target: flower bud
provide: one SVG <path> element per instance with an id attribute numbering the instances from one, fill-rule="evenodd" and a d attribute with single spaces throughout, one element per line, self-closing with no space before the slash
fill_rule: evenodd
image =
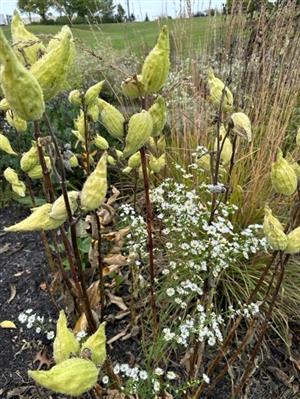
<path id="1" fill-rule="evenodd" d="M 236 112 L 238 113 L 234 113 L 231 115 L 231 119 L 233 124 L 233 132 L 247 139 L 248 142 L 250 143 L 252 139 L 252 136 L 251 123 L 247 115 L 241 112 Z"/>
<path id="2" fill-rule="evenodd" d="M 263 226 L 263 230 L 268 242 L 273 250 L 279 250 L 284 251 L 287 246 L 287 237 L 285 233 L 284 234 L 284 229 L 279 220 L 274 217 L 270 208 L 267 205 L 265 208 L 265 214 Z"/>
<path id="3" fill-rule="evenodd" d="M 109 133 L 114 137 L 118 139 L 123 139 L 124 135 L 124 126 L 125 120 L 123 116 L 120 111 L 110 104 L 99 98 L 98 103 L 100 111 L 100 118 L 102 123 Z"/>
<path id="4" fill-rule="evenodd" d="M 27 121 L 32 120 L 39 120 L 43 114 L 45 106 L 44 103 L 42 90 L 36 79 L 31 72 L 26 69 L 17 58 L 15 54 L 8 44 L 8 43 L 2 31 L 0 31 L 0 60 L 2 64 L 1 79 L 1 84 L 4 95 L 12 110 L 21 118 Z"/>
<path id="5" fill-rule="evenodd" d="M 56 327 L 56 336 L 53 345 L 53 356 L 56 364 L 63 362 L 65 360 L 69 359 L 72 355 L 76 355 L 79 351 L 80 347 L 79 343 L 72 332 L 67 328 L 67 319 L 65 314 L 63 310 L 60 312 Z"/>
<path id="6" fill-rule="evenodd" d="M 51 211 L 49 214 L 50 217 L 56 220 L 60 220 L 65 219 L 65 221 L 68 217 L 68 215 L 65 203 L 64 197 L 62 194 L 53 204 Z M 79 193 L 78 191 L 72 191 L 68 192 L 68 197 L 71 210 L 71 213 L 74 214 L 78 207 L 78 203 Z"/>
<path id="7" fill-rule="evenodd" d="M 38 81 L 43 91 L 45 101 L 47 101 L 54 97 L 63 90 L 66 83 L 67 76 L 72 65 L 70 63 L 70 59 L 72 55 L 73 47 L 72 43 L 73 37 L 71 30 L 66 26 L 64 26 L 61 31 L 60 36 L 60 40 L 56 40 L 56 45 L 32 66 L 31 71 Z"/>
<path id="8" fill-rule="evenodd" d="M 105 198 L 107 191 L 107 153 L 105 152 L 100 159 L 94 171 L 90 175 L 85 182 L 81 192 L 80 197 L 81 208 L 85 211 L 91 211 L 97 209 L 101 205 Z"/>
<path id="9" fill-rule="evenodd" d="M 89 349 L 91 351 L 92 355 L 91 359 L 94 363 L 95 365 L 99 367 L 103 364 L 106 359 L 106 344 L 105 327 L 106 323 L 104 322 L 98 327 L 97 331 L 86 340 L 83 344 L 81 349 L 81 353 L 83 353 L 85 349 Z"/>
<path id="10" fill-rule="evenodd" d="M 34 64 L 46 51 L 45 47 L 40 39 L 32 33 L 27 30 L 17 10 L 14 10 L 13 17 L 11 23 L 11 31 L 13 44 L 13 48 L 20 61 L 26 66 Z"/>
<path id="11" fill-rule="evenodd" d="M 143 65 L 142 70 L 142 81 L 144 85 L 145 90 L 146 94 L 158 92 L 163 86 L 167 78 L 169 72 L 170 64 L 170 53 L 169 38 L 169 34 L 167 26 L 164 26 L 161 30 L 157 43 L 146 58 Z"/>
<path id="12" fill-rule="evenodd" d="M 18 176 L 14 169 L 7 167 L 3 173 L 4 178 L 11 184 L 12 188 L 13 191 L 18 195 L 22 197 L 25 197 L 26 188 L 24 183 L 23 182 L 19 180 Z"/>
<path id="13" fill-rule="evenodd" d="M 141 164 L 141 159 L 140 152 L 137 152 L 133 154 L 133 155 L 129 157 L 128 162 L 128 166 L 132 169 L 130 170 L 134 169 L 139 168 Z"/>
<path id="14" fill-rule="evenodd" d="M 7 137 L 0 133 L 0 149 L 8 154 L 13 155 L 17 155 L 17 154 L 13 149 Z"/>
<path id="15" fill-rule="evenodd" d="M 216 78 L 212 69 L 210 68 L 208 72 L 208 86 L 210 94 L 210 100 L 215 106 L 219 107 L 222 101 L 222 109 L 225 111 L 229 111 L 233 106 L 233 96 L 230 90 L 220 79 Z"/>
<path id="16" fill-rule="evenodd" d="M 153 129 L 152 136 L 154 137 L 159 136 L 163 129 L 166 123 L 166 115 L 167 117 L 166 108 L 166 104 L 164 99 L 162 96 L 158 96 L 158 97 L 152 106 L 150 107 L 149 112 L 152 118 L 153 122 Z"/>
<path id="17" fill-rule="evenodd" d="M 276 162 L 272 163 L 271 176 L 271 180 L 274 190 L 278 193 L 289 196 L 293 194 L 296 190 L 298 181 L 297 176 L 291 165 L 283 157 L 282 151 L 279 148 L 277 155 Z"/>
<path id="18" fill-rule="evenodd" d="M 286 253 L 291 254 L 295 254 L 300 252 L 300 227 L 297 227 L 287 235 L 287 246 L 285 250 Z"/>
<path id="19" fill-rule="evenodd" d="M 137 76 L 130 77 L 123 81 L 121 85 L 121 89 L 124 95 L 129 97 L 136 98 L 144 96 L 145 92 L 144 87 L 142 80 L 142 75 L 135 75 Z"/>
<path id="20" fill-rule="evenodd" d="M 95 103 L 102 89 L 105 82 L 104 80 L 92 86 L 86 91 L 84 99 L 85 99 L 85 105 L 87 106 L 91 105 Z"/>
<path id="21" fill-rule="evenodd" d="M 28 375 L 37 383 L 45 388 L 61 394 L 77 397 L 87 392 L 94 387 L 97 382 L 99 371 L 92 361 L 79 358 L 72 358 L 62 362 L 48 370 L 28 371 Z"/>
<path id="22" fill-rule="evenodd" d="M 79 90 L 72 90 L 69 94 L 68 99 L 71 104 L 76 106 L 80 106 L 82 105 L 81 94 Z"/>
<path id="23" fill-rule="evenodd" d="M 128 126 L 128 133 L 126 137 L 125 143 L 126 143 L 123 153 L 124 158 L 128 157 L 140 149 L 149 139 L 151 135 L 153 128 L 153 124 L 152 119 L 150 115 L 147 111 L 143 110 L 142 112 L 135 114 L 130 118 Z"/>
<path id="24" fill-rule="evenodd" d="M 109 148 L 109 144 L 105 138 L 97 134 L 94 140 L 94 144 L 97 145 L 95 146 L 101 150 L 107 150 Z"/>
<path id="25" fill-rule="evenodd" d="M 16 129 L 18 133 L 21 133 L 26 131 L 27 129 L 27 122 L 19 117 L 16 113 L 14 113 L 10 110 L 9 109 L 6 113 L 5 118 L 6 116 L 6 120 L 10 126 Z"/>

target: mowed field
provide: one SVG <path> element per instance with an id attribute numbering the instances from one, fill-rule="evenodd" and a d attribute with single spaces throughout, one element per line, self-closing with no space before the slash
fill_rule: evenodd
<path id="1" fill-rule="evenodd" d="M 90 48 L 96 48 L 104 42 L 108 41 L 115 50 L 131 51 L 138 54 L 148 49 L 155 43 L 160 26 L 167 24 L 172 34 L 172 39 L 175 46 L 187 45 L 192 46 L 196 49 L 202 45 L 211 35 L 213 25 L 217 28 L 221 17 L 199 17 L 201 18 L 167 20 L 161 21 L 124 23 L 103 24 L 95 25 L 74 25 L 72 29 L 74 37 Z M 58 32 L 61 27 L 56 25 L 32 25 L 27 28 L 37 35 L 45 35 L 45 40 L 47 40 L 47 36 L 52 36 Z M 10 38 L 10 27 L 2 27 L 7 37 Z"/>

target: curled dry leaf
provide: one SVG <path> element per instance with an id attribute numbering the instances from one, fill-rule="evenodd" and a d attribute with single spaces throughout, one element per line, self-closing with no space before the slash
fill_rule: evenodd
<path id="1" fill-rule="evenodd" d="M 82 313 L 80 317 L 77 321 L 73 329 L 73 332 L 75 335 L 81 331 L 87 331 L 88 329 L 88 324 L 87 319 L 84 313 Z M 92 309 L 92 313 L 97 326 L 99 323 L 99 318 L 97 313 Z"/>
<path id="2" fill-rule="evenodd" d="M 106 226 L 112 223 L 114 217 L 116 212 L 114 208 L 112 206 L 105 204 L 103 204 L 101 209 L 98 213 L 100 219 L 101 225 Z"/>
<path id="3" fill-rule="evenodd" d="M 9 320 L 5 320 L 1 322 L 0 323 L 0 327 L 4 329 L 15 329 L 17 328 L 14 322 L 13 322 Z"/>
<path id="4" fill-rule="evenodd" d="M 122 311 L 128 310 L 128 308 L 125 304 L 122 298 L 109 293 L 108 292 L 108 296 L 111 302 L 112 303 L 118 306 Z"/>
<path id="5" fill-rule="evenodd" d="M 117 390 L 108 390 L 106 398 L 109 399 L 139 399 L 136 396 L 128 395 L 127 396 L 123 393 L 121 393 Z"/>
<path id="6" fill-rule="evenodd" d="M 127 259 L 125 256 L 118 254 L 110 254 L 103 258 L 105 264 L 112 265 L 114 265 L 123 266 L 127 264 Z"/>
<path id="7" fill-rule="evenodd" d="M 8 304 L 12 302 L 16 295 L 16 286 L 14 284 L 10 284 L 10 289 L 11 291 L 9 299 L 7 301 Z"/>
<path id="8" fill-rule="evenodd" d="M 91 308 L 95 309 L 100 303 L 100 297 L 99 286 L 100 280 L 97 280 L 91 284 L 87 291 L 91 307 Z"/>
<path id="9" fill-rule="evenodd" d="M 118 198 L 120 194 L 120 191 L 114 186 L 112 186 L 112 195 L 108 198 L 107 203 L 107 205 L 112 205 Z"/>

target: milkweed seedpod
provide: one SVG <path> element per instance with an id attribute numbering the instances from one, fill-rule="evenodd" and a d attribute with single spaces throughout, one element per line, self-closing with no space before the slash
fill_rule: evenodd
<path id="1" fill-rule="evenodd" d="M 53 356 L 56 364 L 60 363 L 65 360 L 69 359 L 72 355 L 76 355 L 79 351 L 80 345 L 78 341 L 75 337 L 73 333 L 68 329 L 67 324 L 67 319 L 65 314 L 63 310 L 60 312 L 56 327 L 56 336 L 53 345 Z"/>
<path id="2" fill-rule="evenodd" d="M 0 133 L 0 149 L 8 154 L 13 155 L 17 155 L 17 154 L 13 149 L 7 137 L 4 135 Z"/>
<path id="3" fill-rule="evenodd" d="M 132 168 L 128 166 L 129 167 L 125 167 L 122 171 L 122 173 L 127 174 L 131 173 L 132 169 Z"/>
<path id="4" fill-rule="evenodd" d="M 297 176 L 291 165 L 283 157 L 282 151 L 279 148 L 277 155 L 276 161 L 272 164 L 271 175 L 271 180 L 274 190 L 278 193 L 285 195 L 292 195 L 296 191 L 297 187 L 297 180 L 298 182 Z"/>
<path id="5" fill-rule="evenodd" d="M 108 155 L 107 158 L 107 163 L 112 166 L 114 166 L 118 163 L 117 162 L 111 155 Z"/>
<path id="6" fill-rule="evenodd" d="M 297 228 L 290 232 L 287 236 L 287 246 L 285 250 L 286 253 L 291 254 L 295 254 L 300 252 L 300 227 L 297 227 Z"/>
<path id="7" fill-rule="evenodd" d="M 72 358 L 62 362 L 46 371 L 42 370 L 32 371 L 28 371 L 28 375 L 37 383 L 42 386 L 57 393 L 78 397 L 79 396 L 93 388 L 97 382 L 99 371 L 93 362 L 89 360 L 78 358 Z"/>
<path id="8" fill-rule="evenodd" d="M 163 154 L 158 158 L 157 158 L 152 155 L 150 156 L 149 163 L 149 169 L 155 173 L 159 173 L 166 165 L 166 158 L 165 154 Z"/>
<path id="9" fill-rule="evenodd" d="M 123 153 L 123 157 L 126 158 L 134 153 L 140 149 L 149 139 L 153 130 L 153 124 L 152 119 L 148 111 L 142 110 L 142 112 L 135 114 L 130 118 L 128 126 L 128 133 L 125 140 L 125 147 Z"/>
<path id="10" fill-rule="evenodd" d="M 69 94 L 68 99 L 71 104 L 76 106 L 80 106 L 82 105 L 81 94 L 79 90 L 72 90 Z"/>
<path id="11" fill-rule="evenodd" d="M 97 209 L 101 205 L 105 198 L 107 191 L 107 153 L 105 152 L 100 159 L 94 171 L 90 175 L 87 179 L 84 184 L 81 192 L 80 197 L 81 208 L 85 211 L 89 211 Z"/>
<path id="12" fill-rule="evenodd" d="M 85 126 L 84 113 L 81 109 L 79 116 L 75 119 L 74 124 L 75 128 L 78 133 L 80 138 L 84 141 L 85 139 Z M 75 135 L 74 131 L 73 132 Z"/>
<path id="13" fill-rule="evenodd" d="M 287 237 L 285 233 L 284 234 L 284 229 L 278 219 L 273 216 L 270 208 L 267 205 L 265 208 L 265 214 L 263 226 L 263 230 L 268 242 L 273 250 L 279 250 L 284 251 L 287 246 Z"/>
<path id="14" fill-rule="evenodd" d="M 44 112 L 44 103 L 42 90 L 36 79 L 31 72 L 27 70 L 17 58 L 15 54 L 8 44 L 8 43 L 1 29 L 0 34 L 0 60 L 2 64 L 1 75 L 1 84 L 4 95 L 12 110 L 21 118 L 27 121 L 32 120 L 39 120 Z"/>
<path id="15" fill-rule="evenodd" d="M 204 169 L 206 171 L 210 171 L 211 169 L 211 158 L 210 154 L 203 154 L 205 155 L 201 155 L 198 159 L 197 157 L 197 163 L 201 169 Z"/>
<path id="16" fill-rule="evenodd" d="M 139 166 L 141 165 L 141 159 L 140 152 L 136 152 L 136 153 L 129 157 L 128 161 L 128 165 L 131 169 L 135 169 L 140 167 Z"/>
<path id="17" fill-rule="evenodd" d="M 227 165 L 230 162 L 233 152 L 232 144 L 229 138 L 227 136 L 223 144 L 223 137 L 224 137 L 221 133 L 220 135 L 220 139 L 219 148 L 221 149 L 222 145 L 223 147 L 221 153 L 221 159 L 223 163 L 223 165 Z M 217 151 L 217 140 L 216 138 L 214 146 L 214 150 Z"/>
<path id="18" fill-rule="evenodd" d="M 27 30 L 17 10 L 14 10 L 13 17 L 11 23 L 11 30 L 13 45 L 13 47 L 18 57 L 22 63 L 26 66 L 34 64 L 46 51 L 46 49 L 41 40 L 36 36 Z"/>
<path id="19" fill-rule="evenodd" d="M 63 195 L 61 195 L 53 204 L 51 211 L 49 214 L 50 217 L 57 220 L 67 219 L 68 215 Z M 71 210 L 72 214 L 76 211 L 78 207 L 78 203 L 79 193 L 78 191 L 72 191 L 68 192 L 68 197 Z"/>
<path id="20" fill-rule="evenodd" d="M 161 29 L 157 43 L 145 60 L 142 69 L 142 80 L 144 87 L 146 93 L 154 93 L 159 91 L 163 86 L 167 78 L 169 72 L 170 64 L 170 55 L 169 34 L 167 26 L 165 26 Z"/>
<path id="21" fill-rule="evenodd" d="M 6 113 L 5 118 L 9 125 L 17 130 L 17 132 L 21 133 L 26 131 L 27 129 L 27 122 L 14 113 L 10 110 L 9 109 Z"/>
<path id="22" fill-rule="evenodd" d="M 297 131 L 296 140 L 297 147 L 298 146 L 300 146 L 300 126 Z"/>
<path id="23" fill-rule="evenodd" d="M 0 102 L 0 110 L 5 111 L 9 110 L 10 108 L 10 106 L 8 102 L 4 97 Z"/>
<path id="24" fill-rule="evenodd" d="M 95 103 L 102 89 L 105 82 L 104 80 L 90 87 L 86 92 L 84 97 L 85 101 L 85 105 L 88 106 Z"/>
<path id="25" fill-rule="evenodd" d="M 69 159 L 70 166 L 73 168 L 77 167 L 79 165 L 78 160 L 75 154 L 73 154 Z"/>
<path id="26" fill-rule="evenodd" d="M 118 160 L 122 158 L 123 154 L 124 153 L 120 150 L 116 149 L 115 152 Z"/>
<path id="27" fill-rule="evenodd" d="M 151 136 L 150 137 L 146 144 L 149 149 L 152 153 L 156 154 L 158 150 L 157 147 L 155 139 Z"/>
<path id="28" fill-rule="evenodd" d="M 12 190 L 18 195 L 22 197 L 25 197 L 26 188 L 25 184 L 21 181 L 20 181 L 16 172 L 12 168 L 8 167 L 8 169 L 7 167 L 3 173 L 3 174 L 5 178 L 11 185 L 12 186 Z"/>
<path id="29" fill-rule="evenodd" d="M 27 172 L 28 176 L 32 179 L 34 180 L 37 179 L 41 179 L 43 176 L 43 172 L 42 168 L 40 164 L 37 164 Z M 48 171 L 50 171 L 52 170 L 52 166 L 50 157 L 45 156 L 45 161 Z"/>
<path id="30" fill-rule="evenodd" d="M 232 108 L 233 104 L 233 96 L 230 90 L 220 79 L 216 78 L 212 69 L 210 68 L 208 72 L 208 85 L 210 94 L 210 98 L 211 102 L 217 106 L 220 106 L 221 100 L 222 102 L 222 108 L 224 111 L 228 111 Z M 224 90 L 224 95 L 223 93 Z"/>
<path id="31" fill-rule="evenodd" d="M 25 172 L 27 172 L 39 163 L 38 150 L 35 141 L 33 141 L 32 144 L 32 146 L 29 151 L 25 152 L 22 156 L 20 161 L 20 165 L 21 169 Z"/>
<path id="32" fill-rule="evenodd" d="M 298 164 L 290 153 L 288 153 L 286 157 L 286 159 L 295 172 L 298 178 L 300 177 L 300 165 Z"/>
<path id="33" fill-rule="evenodd" d="M 144 87 L 142 80 L 142 75 L 135 75 L 135 76 L 127 78 L 126 80 L 121 83 L 121 89 L 124 95 L 129 97 L 136 98 L 143 96 L 144 96 L 145 92 Z"/>
<path id="34" fill-rule="evenodd" d="M 99 118 L 99 109 L 98 104 L 90 104 L 87 109 L 87 115 L 91 118 L 93 122 L 97 122 Z"/>
<path id="35" fill-rule="evenodd" d="M 233 124 L 233 132 L 247 139 L 248 142 L 250 143 L 252 139 L 252 136 L 251 123 L 247 115 L 241 112 L 236 112 L 238 113 L 234 113 L 231 115 L 231 119 Z"/>
<path id="36" fill-rule="evenodd" d="M 72 66 L 75 60 L 76 54 L 76 50 L 73 35 L 68 25 L 64 25 L 60 31 L 49 41 L 47 48 L 47 53 L 49 53 L 53 50 L 57 48 L 59 44 L 64 38 L 67 33 L 67 35 L 71 34 L 70 46 L 69 57 L 67 61 L 68 67 L 68 68 Z"/>
<path id="37" fill-rule="evenodd" d="M 157 141 L 157 149 L 160 154 L 165 152 L 166 148 L 166 141 L 164 136 L 161 136 Z"/>
<path id="38" fill-rule="evenodd" d="M 154 103 L 150 108 L 148 112 L 149 112 L 152 118 L 153 122 L 153 127 L 152 136 L 154 137 L 159 136 L 165 126 L 167 113 L 166 110 L 166 104 L 164 99 L 162 96 L 158 96 L 158 97 Z"/>
<path id="39" fill-rule="evenodd" d="M 34 64 L 31 69 L 32 74 L 35 76 L 43 90 L 45 102 L 56 96 L 64 87 L 66 83 L 67 76 L 71 66 L 68 59 L 71 57 L 72 45 L 71 41 L 73 37 L 71 31 L 67 26 L 62 28 L 61 40 L 57 40 L 57 45 Z"/>
<path id="40" fill-rule="evenodd" d="M 91 359 L 94 363 L 95 365 L 99 367 L 103 364 L 106 359 L 106 344 L 105 327 L 106 323 L 104 322 L 98 327 L 97 331 L 86 340 L 83 344 L 81 348 L 81 353 L 83 353 L 85 349 L 89 349 L 91 351 L 92 355 Z"/>
<path id="41" fill-rule="evenodd" d="M 95 146 L 101 150 L 107 150 L 109 148 L 109 144 L 105 138 L 97 134 L 93 142 L 94 142 Z"/>
<path id="42" fill-rule="evenodd" d="M 46 230 L 51 230 L 56 228 L 63 224 L 64 220 L 60 221 L 50 218 L 49 214 L 52 208 L 52 204 L 47 203 L 39 207 L 33 208 L 31 215 L 26 218 L 20 222 L 16 224 L 6 228 L 3 230 L 10 232 L 18 232 Z"/>
<path id="43" fill-rule="evenodd" d="M 98 103 L 100 111 L 100 118 L 102 123 L 109 133 L 114 137 L 119 139 L 123 139 L 124 135 L 124 126 L 125 120 L 121 112 L 116 108 L 110 104 L 101 99 L 98 99 Z"/>

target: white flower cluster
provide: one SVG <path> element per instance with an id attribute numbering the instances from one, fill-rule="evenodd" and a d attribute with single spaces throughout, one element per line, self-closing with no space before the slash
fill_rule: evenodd
<path id="1" fill-rule="evenodd" d="M 45 320 L 44 316 L 39 316 L 35 314 L 37 313 L 33 313 L 33 309 L 28 309 L 24 312 L 20 313 L 18 317 L 18 321 L 22 324 L 26 325 L 26 329 L 30 329 L 34 328 L 36 333 L 36 334 L 45 333 L 48 340 L 52 340 L 54 337 L 54 331 L 48 329 L 48 328 L 52 321 L 52 319 Z"/>

